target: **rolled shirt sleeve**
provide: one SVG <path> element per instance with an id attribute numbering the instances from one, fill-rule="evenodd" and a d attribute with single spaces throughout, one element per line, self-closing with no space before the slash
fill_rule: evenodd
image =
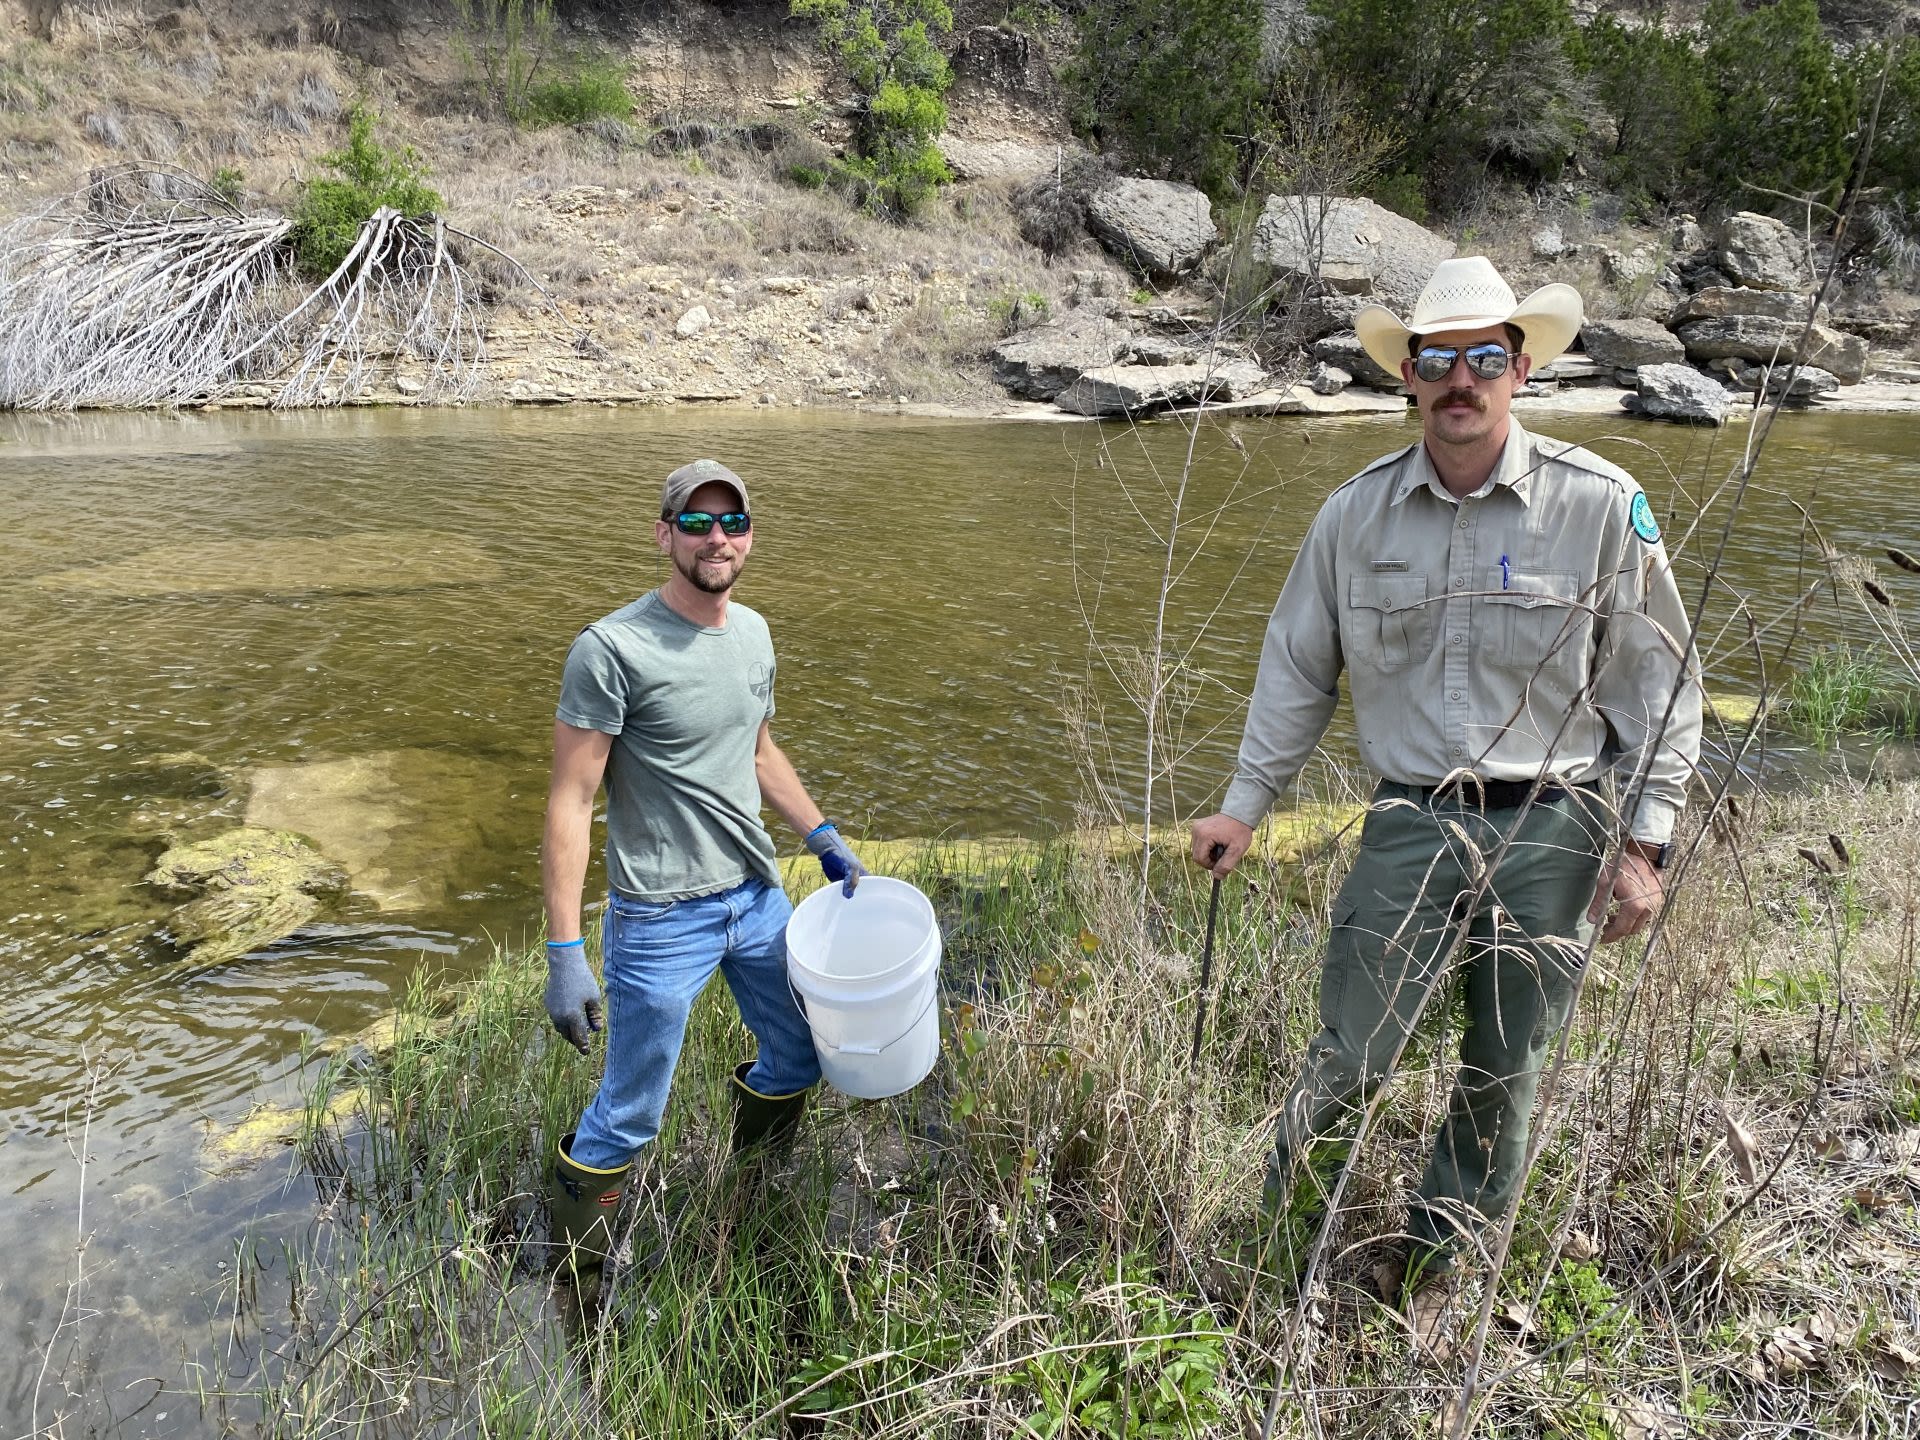
<path id="1" fill-rule="evenodd" d="M 1324 507 L 1313 523 L 1287 577 L 1267 627 L 1236 770 L 1221 811 L 1250 827 L 1258 825 L 1283 791 L 1294 780 L 1324 734 L 1337 705 L 1343 659 L 1339 636 L 1334 570 L 1336 518 Z"/>
<path id="2" fill-rule="evenodd" d="M 1690 619 L 1645 496 L 1635 489 L 1622 520 L 1618 567 L 1595 661 L 1593 700 L 1619 747 L 1614 767 L 1629 835 L 1657 845 L 1670 840 L 1700 753 L 1702 698 L 1698 661 L 1690 639 Z"/>

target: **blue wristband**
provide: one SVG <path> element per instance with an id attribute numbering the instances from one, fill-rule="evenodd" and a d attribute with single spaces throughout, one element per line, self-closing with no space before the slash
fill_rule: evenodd
<path id="1" fill-rule="evenodd" d="M 547 950 L 562 950 L 577 947 L 584 948 L 584 938 L 561 942 L 547 941 Z"/>
<path id="2" fill-rule="evenodd" d="M 810 840 L 816 835 L 825 830 L 837 830 L 835 823 L 831 821 L 823 821 L 820 825 L 816 827 L 806 835 L 805 839 Z"/>

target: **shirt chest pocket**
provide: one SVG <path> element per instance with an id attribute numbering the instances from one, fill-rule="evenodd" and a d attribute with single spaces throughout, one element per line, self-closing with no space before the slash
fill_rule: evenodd
<path id="1" fill-rule="evenodd" d="M 1494 567 L 1488 571 L 1482 601 L 1487 621 L 1485 638 L 1491 654 L 1506 667 L 1531 671 L 1543 667 L 1557 671 L 1585 659 L 1592 619 L 1577 576 L 1571 572 L 1523 571 Z"/>
<path id="2" fill-rule="evenodd" d="M 1427 603 L 1427 576 L 1415 574 L 1352 576 L 1343 642 L 1350 663 L 1388 674 L 1402 669 L 1424 657 L 1431 649 L 1435 625 L 1434 608 Z"/>

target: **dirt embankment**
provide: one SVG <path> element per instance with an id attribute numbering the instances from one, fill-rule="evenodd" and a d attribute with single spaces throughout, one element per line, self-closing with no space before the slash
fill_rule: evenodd
<path id="1" fill-rule="evenodd" d="M 726 400 L 763 404 L 934 402 L 984 408 L 1006 402 L 986 366 L 986 350 L 1018 320 L 1101 294 L 1177 329 L 1201 323 L 1232 266 L 1213 263 L 1175 289 L 1148 285 L 1087 238 L 1049 264 L 1021 235 L 1010 197 L 1017 184 L 1074 151 L 1043 40 L 998 26 L 1005 5 L 957 4 L 948 152 L 959 180 L 906 226 L 864 217 L 838 195 L 793 182 L 846 140 L 845 95 L 819 53 L 813 26 L 788 18 L 784 0 L 719 5 L 578 3 L 561 5 L 560 42 L 613 56 L 626 66 L 642 123 L 524 131 L 482 112 L 471 35 L 452 5 L 373 0 L 316 7 L 287 0 L 139 0 L 122 5 L 0 0 L 0 215 L 44 207 L 102 165 L 139 160 L 239 175 L 248 206 L 280 207 L 343 136 L 347 107 L 363 100 L 380 113 L 383 137 L 412 144 L 430 167 L 449 219 L 517 256 L 543 289 L 527 286 L 495 257 L 474 257 L 493 298 L 484 399 L 514 402 Z M 1464 218 L 1470 248 L 1488 250 L 1519 283 L 1555 278 L 1579 283 L 1595 316 L 1631 314 L 1648 302 L 1636 268 L 1609 264 L 1658 242 L 1597 206 L 1504 194 L 1488 214 Z M 1895 353 L 1912 334 L 1906 297 L 1877 297 Z M 403 363 L 384 379 L 374 398 L 406 404 L 419 386 Z M 1565 249 L 1544 259 L 1529 241 L 1546 224 L 1565 236 Z M 266 386 L 224 403 L 267 404 Z M 1228 253 L 1235 218 L 1216 212 Z"/>

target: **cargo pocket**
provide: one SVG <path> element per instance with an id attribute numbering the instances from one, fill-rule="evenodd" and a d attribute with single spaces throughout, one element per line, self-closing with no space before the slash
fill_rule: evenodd
<path id="1" fill-rule="evenodd" d="M 1505 668 L 1529 674 L 1540 671 L 1578 675 L 1591 636 L 1591 615 L 1580 601 L 1579 577 L 1570 572 L 1525 571 L 1495 567 L 1489 569 L 1482 599 L 1489 621 L 1487 639 L 1491 656 Z"/>
<path id="2" fill-rule="evenodd" d="M 1427 577 L 1423 574 L 1353 576 L 1350 581 L 1348 610 L 1342 640 L 1350 658 L 1381 673 L 1400 671 L 1424 656 L 1431 647 L 1435 619 L 1427 602 Z"/>

